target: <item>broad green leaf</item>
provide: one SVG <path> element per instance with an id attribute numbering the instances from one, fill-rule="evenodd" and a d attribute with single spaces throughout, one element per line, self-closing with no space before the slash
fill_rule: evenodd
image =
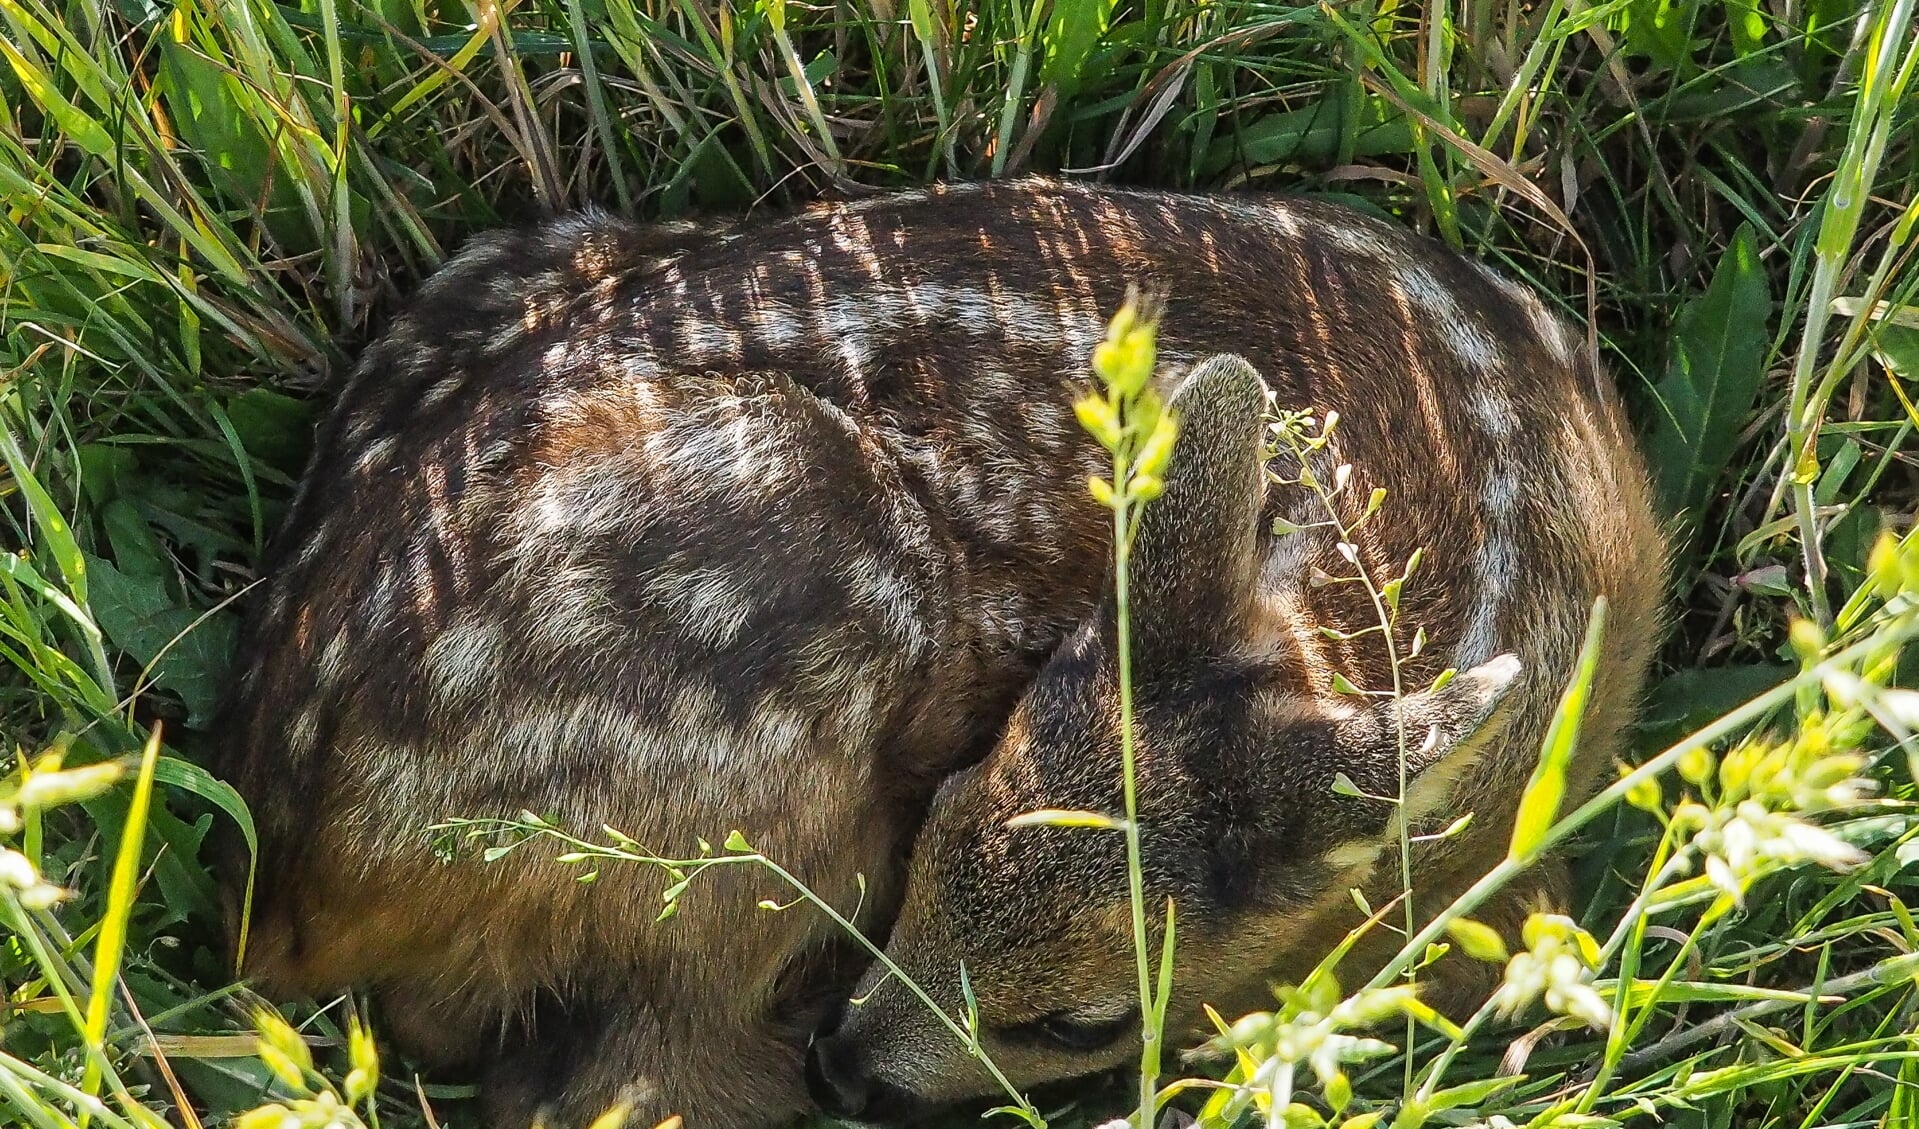
<path id="1" fill-rule="evenodd" d="M 100 523 L 113 550 L 115 567 L 129 576 L 149 578 L 167 578 L 172 570 L 164 548 L 136 506 L 125 498 L 115 498 L 99 510 Z"/>
<path id="2" fill-rule="evenodd" d="M 1816 503 L 1822 506 L 1834 504 L 1839 499 L 1849 477 L 1861 462 L 1862 450 L 1857 440 L 1846 437 L 1839 439 L 1830 455 L 1822 454 L 1822 470 L 1814 492 Z"/>
<path id="3" fill-rule="evenodd" d="M 1875 343 L 1875 351 L 1881 363 L 1891 370 L 1904 382 L 1919 381 L 1919 330 L 1903 324 L 1884 324 L 1878 327 Z"/>
<path id="4" fill-rule="evenodd" d="M 187 726 L 203 729 L 212 719 L 220 701 L 237 634 L 237 619 L 229 612 L 208 614 L 201 609 L 180 606 L 169 592 L 165 576 L 130 575 L 103 559 L 88 557 L 95 580 L 94 613 L 106 637 L 145 667 L 151 667 L 154 685 L 178 694 L 188 710 Z"/>
<path id="5" fill-rule="evenodd" d="M 152 879 L 157 891 L 160 911 L 149 923 L 156 928 L 196 919 L 214 919 L 219 914 L 218 887 L 207 861 L 201 854 L 201 845 L 212 825 L 213 815 L 204 812 L 191 822 L 178 818 L 161 805 L 153 809 L 149 816 L 150 837 L 155 841 L 151 867 Z"/>
<path id="6" fill-rule="evenodd" d="M 243 108 L 255 102 L 239 79 L 170 36 L 161 36 L 155 89 L 169 110 L 171 123 L 202 158 L 211 182 L 227 200 L 243 208 L 259 210 L 276 238 L 293 250 L 312 250 L 318 247 L 296 186 L 303 174 L 312 172 L 288 165 L 284 151 L 276 152 L 259 122 Z"/>
<path id="7" fill-rule="evenodd" d="M 162 756 L 155 767 L 154 777 L 157 783 L 189 793 L 211 803 L 235 823 L 242 836 L 248 850 L 247 877 L 241 908 L 242 920 L 239 957 L 243 958 L 248 918 L 250 914 L 258 852 L 258 839 L 255 825 L 247 804 L 235 789 L 200 766 L 174 757 Z M 202 835 L 206 829 L 203 822 L 195 826 Z"/>
<path id="8" fill-rule="evenodd" d="M 1649 743 L 1660 746 L 1673 743 L 1739 705 L 1775 687 L 1797 672 L 1794 665 L 1767 663 L 1675 671 L 1661 678 L 1651 691 L 1641 714 L 1640 727 Z"/>
<path id="9" fill-rule="evenodd" d="M 1403 113 L 1382 98 L 1368 96 L 1359 102 L 1359 112 L 1348 116 L 1332 101 L 1322 101 L 1299 109 L 1268 114 L 1232 133 L 1216 138 L 1200 165 L 1204 175 L 1211 176 L 1238 161 L 1256 164 L 1285 161 L 1307 164 L 1329 161 L 1349 139 L 1354 157 L 1372 157 L 1409 153 L 1416 147 L 1413 125 Z"/>
<path id="10" fill-rule="evenodd" d="M 1663 504 L 1669 513 L 1685 512 L 1693 522 L 1708 503 L 1760 391 L 1770 336 L 1772 301 L 1751 226 L 1743 224 L 1718 266 L 1707 292 L 1684 305 L 1675 321 L 1673 352 L 1666 374 L 1654 388 L 1659 399 L 1645 445 Z"/>
<path id="11" fill-rule="evenodd" d="M 121 494 L 123 485 L 137 472 L 137 459 L 133 452 L 123 447 L 100 443 L 83 443 L 76 449 L 83 492 L 86 499 L 96 505 L 100 505 Z"/>
<path id="12" fill-rule="evenodd" d="M 1628 0 L 1617 24 L 1624 33 L 1624 49 L 1627 54 L 1645 57 L 1661 68 L 1677 68 L 1689 61 L 1692 53 L 1690 34 L 1694 5 L 1671 0 Z"/>
<path id="13" fill-rule="evenodd" d="M 1042 82 L 1054 85 L 1062 95 L 1070 94 L 1077 86 L 1083 67 L 1105 33 L 1116 0 L 1055 0 L 1041 38 L 1044 52 L 1041 74 Z"/>
<path id="14" fill-rule="evenodd" d="M 1763 8 L 1754 0 L 1722 0 L 1726 11 L 1727 28 L 1737 54 L 1743 58 L 1763 49 L 1768 28 L 1768 22 Z"/>

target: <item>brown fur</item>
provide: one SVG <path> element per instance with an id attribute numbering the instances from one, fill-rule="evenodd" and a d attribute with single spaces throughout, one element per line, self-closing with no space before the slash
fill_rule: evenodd
<path id="1" fill-rule="evenodd" d="M 655 924 L 665 875 L 613 866 L 584 886 L 537 842 L 495 863 L 436 863 L 424 828 L 442 819 L 538 812 L 584 835 L 607 823 L 670 855 L 737 828 L 869 929 L 883 933 L 901 903 L 907 853 L 936 786 L 985 754 L 1013 714 L 1002 751 L 948 790 L 923 846 L 899 945 L 945 991 L 972 924 L 1040 962 L 1021 969 L 970 960 L 992 1023 L 1117 983 L 1109 857 L 1061 870 L 992 830 L 1062 776 L 1032 727 L 1087 719 L 1047 688 L 1085 684 L 1075 702 L 1099 702 L 1107 522 L 1083 489 L 1103 461 L 1069 411 L 1104 321 L 1134 282 L 1168 293 L 1160 359 L 1169 382 L 1214 353 L 1245 354 L 1287 403 L 1340 406 L 1356 480 L 1392 488 L 1393 538 L 1361 547 L 1387 557 L 1427 543 L 1430 564 L 1405 597 L 1433 640 L 1428 678 L 1479 607 L 1470 575 L 1489 537 L 1478 484 L 1488 466 L 1529 476 L 1514 511 L 1513 589 L 1540 596 L 1501 604 L 1491 636 L 1526 662 L 1498 753 L 1488 752 L 1458 797 L 1496 827 L 1594 591 L 1615 593 L 1615 635 L 1586 763 L 1603 764 L 1636 688 L 1656 596 L 1657 542 L 1644 518 L 1643 483 L 1610 399 L 1535 298 L 1388 226 L 1318 203 L 1128 193 L 1033 181 L 905 194 L 737 229 L 642 228 L 594 215 L 478 241 L 425 286 L 344 387 L 269 563 L 270 585 L 251 618 L 222 767 L 253 805 L 261 836 L 261 878 L 247 971 L 276 992 L 368 987 L 404 1048 L 435 1061 L 478 1063 L 492 1122 L 523 1125 L 538 1108 L 576 1125 L 620 1096 L 635 1102 L 634 1124 L 681 1112 L 694 1129 L 770 1124 L 804 1109 L 803 1045 L 826 1000 L 858 971 L 821 914 L 756 908 L 785 892 L 766 874 L 733 869 L 700 876 L 674 920 Z M 1193 928 L 1185 952 L 1237 964 L 1233 987 L 1252 989 L 1281 945 L 1245 946 L 1239 926 L 1267 920 L 1304 940 L 1294 909 L 1328 883 L 1308 848 L 1378 832 L 1379 814 L 1319 802 L 1332 762 L 1300 741 L 1233 764 L 1192 761 L 1191 744 L 1313 705 L 1333 666 L 1377 684 L 1366 647 L 1312 641 L 1299 625 L 1352 623 L 1351 591 L 1259 582 L 1259 601 L 1187 583 L 1210 549 L 1143 554 L 1144 584 L 1188 619 L 1159 621 L 1167 663 L 1144 670 L 1167 704 L 1147 710 L 1151 841 L 1233 843 L 1207 878 L 1236 904 L 1230 928 Z M 1252 530 L 1260 492 L 1242 460 L 1226 475 L 1177 476 L 1158 513 L 1176 515 L 1186 494 L 1243 510 L 1240 532 L 1189 524 L 1193 546 L 1237 546 L 1239 565 L 1276 559 Z M 935 1052 L 884 996 L 858 1015 L 877 1070 Z M 1199 654 L 1264 674 L 1203 717 L 1178 705 Z M 1076 741 L 1087 756 L 1080 806 L 1110 806 L 1109 732 Z M 1476 388 L 1497 389 L 1517 428 L 1495 442 L 1466 404 Z M 962 1064 L 914 1082 L 927 1099 L 977 1091 Z M 1178 461 L 1203 448 L 1205 406 L 1193 400 Z M 1277 871 L 1228 864 L 1258 846 L 1291 861 Z M 1347 767 L 1369 789 L 1386 785 L 1370 761 Z M 1222 434 L 1244 423 L 1244 403 L 1218 415 Z M 1052 1060 L 1034 1078 L 1098 1065 Z M 1261 521 L 1289 504 L 1269 490 Z"/>
<path id="2" fill-rule="evenodd" d="M 1342 421 L 1312 472 L 1328 483 L 1341 462 L 1354 468 L 1338 506 L 1376 583 L 1398 575 L 1416 549 L 1426 554 L 1401 600 L 1400 654 L 1422 626 L 1431 644 L 1403 670 L 1410 784 L 1403 797 L 1414 835 L 1431 835 L 1470 813 L 1464 832 L 1414 846 L 1414 911 L 1424 922 L 1505 855 L 1516 804 L 1578 653 L 1594 599 L 1609 600 L 1608 630 L 1568 794 L 1581 798 L 1617 755 L 1658 636 L 1666 547 L 1649 505 L 1646 476 L 1612 396 L 1548 322 L 1517 331 L 1497 313 L 1513 291 L 1464 269 L 1427 312 L 1458 312 L 1465 326 L 1402 321 L 1397 336 L 1355 317 L 1306 384 L 1283 372 L 1275 383 L 1280 405 L 1337 409 Z M 1334 793 L 1339 772 L 1372 796 L 1400 796 L 1400 745 L 1390 702 L 1333 692 L 1335 671 L 1374 692 L 1394 685 L 1382 636 L 1361 634 L 1379 619 L 1362 585 L 1323 581 L 1353 575 L 1330 530 L 1271 534 L 1275 516 L 1305 527 L 1325 514 L 1303 485 L 1256 489 L 1262 381 L 1245 362 L 1222 358 L 1189 378 L 1172 401 L 1183 422 L 1164 496 L 1149 506 L 1138 538 L 1133 609 L 1142 837 L 1149 906 L 1176 904 L 1179 928 L 1170 1036 L 1181 1045 L 1211 1033 L 1202 1004 L 1232 1015 L 1273 1006 L 1271 983 L 1298 980 L 1362 918 L 1350 892 L 1384 906 L 1401 888 L 1391 804 Z M 989 758 L 944 785 L 920 835 L 888 956 L 957 1015 L 962 966 L 974 990 L 983 1045 L 1013 1084 L 1025 1087 L 1114 1067 L 1137 1055 L 1137 996 L 1123 839 L 1113 832 L 1007 826 L 1012 817 L 1037 809 L 1122 810 L 1114 611 L 1110 603 L 1077 630 L 1042 670 Z M 988 1072 L 896 981 L 876 969 L 810 1060 L 814 1089 L 829 1111 L 875 1121 L 906 1120 L 929 1104 L 996 1094 Z M 1527 908 L 1565 899 L 1563 873 L 1549 860 L 1480 915 L 1514 941 Z M 1428 998 L 1461 1014 L 1483 1000 L 1494 970 L 1456 956 L 1426 973 Z M 1442 267 L 1405 244 L 1372 262 L 1375 310 L 1390 312 L 1409 275 Z M 1403 934 L 1376 928 L 1339 971 L 1359 983 L 1400 946 Z M 1389 491 L 1381 516 L 1358 524 L 1373 488 Z M 1439 691 L 1422 691 L 1449 664 L 1466 669 Z M 1282 478 L 1297 480 L 1298 463 L 1281 455 Z M 1481 316 L 1484 340 L 1463 340 Z"/>

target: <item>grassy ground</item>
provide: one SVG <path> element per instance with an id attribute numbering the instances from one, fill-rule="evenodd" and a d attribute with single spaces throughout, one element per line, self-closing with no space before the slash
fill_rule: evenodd
<path id="1" fill-rule="evenodd" d="M 1844 874 L 1810 865 L 1736 867 L 1743 907 L 1674 871 L 1662 900 L 1639 897 L 1650 867 L 1711 856 L 1681 793 L 1728 813 L 1748 785 L 1672 752 L 1692 780 L 1588 822 L 1580 842 L 1583 923 L 1601 940 L 1628 921 L 1599 978 L 1617 1014 L 1609 1036 L 1531 1010 L 1415 1054 L 1423 1072 L 1444 1053 L 1448 1086 L 1523 1068 L 1524 1080 L 1406 1105 L 1407 1061 L 1390 1057 L 1352 1075 L 1356 1105 L 1404 1123 L 1597 1118 L 1702 1127 L 1909 1124 L 1919 1104 L 1919 1025 L 1912 988 L 1913 775 L 1897 741 L 1919 713 L 1885 682 L 1913 619 L 1895 557 L 1882 555 L 1878 595 L 1861 590 L 1874 537 L 1912 531 L 1919 322 L 1914 246 L 1919 33 L 1913 0 L 1676 0 L 1285 4 L 1007 0 L 742 4 L 601 0 L 437 1 L 0 0 L 0 637 L 0 753 L 17 759 L 1 789 L 0 1120 L 43 1126 L 153 1124 L 201 1125 L 305 1094 L 298 1117 L 374 1117 L 390 1127 L 461 1116 L 459 1087 L 419 1082 L 396 1060 L 369 1106 L 367 1049 L 350 1050 L 345 1007 L 289 1007 L 309 1039 L 252 1036 L 252 999 L 223 968 L 216 902 L 200 850 L 215 821 L 245 821 L 234 796 L 194 767 L 222 684 L 240 596 L 302 464 L 319 391 L 406 290 L 474 230 L 594 202 L 650 217 L 749 210 L 924 181 L 1065 169 L 1129 184 L 1272 189 L 1342 197 L 1449 240 L 1527 279 L 1594 331 L 1642 426 L 1667 506 L 1682 517 L 1678 621 L 1641 743 L 1649 756 L 1814 661 L 1831 660 L 1816 676 L 1721 729 L 1874 751 L 1878 799 L 1822 818 L 1871 861 Z M 48 772 L 44 752 L 125 771 Z M 334 1091 L 362 1113 L 327 1113 Z"/>

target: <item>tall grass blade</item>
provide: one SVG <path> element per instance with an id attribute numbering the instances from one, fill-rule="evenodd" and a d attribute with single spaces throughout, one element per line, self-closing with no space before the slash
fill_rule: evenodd
<path id="1" fill-rule="evenodd" d="M 85 1038 L 91 1051 L 82 1086 L 89 1094 L 98 1092 L 101 1067 L 106 1051 L 104 1042 L 111 1005 L 125 953 L 128 923 L 132 912 L 160 748 L 160 729 L 156 724 L 146 741 L 107 891 L 107 897 L 95 944 L 94 969 L 87 1004 Z"/>
<path id="2" fill-rule="evenodd" d="M 1537 763 L 1520 800 L 1507 859 L 1521 863 L 1529 861 L 1541 851 L 1557 818 L 1566 791 L 1567 775 L 1578 744 L 1605 636 L 1607 600 L 1602 596 L 1595 600 L 1574 676 L 1564 692 L 1553 717 Z"/>

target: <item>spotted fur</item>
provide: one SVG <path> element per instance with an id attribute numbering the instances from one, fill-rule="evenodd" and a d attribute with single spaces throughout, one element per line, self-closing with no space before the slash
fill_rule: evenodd
<path id="1" fill-rule="evenodd" d="M 262 850 L 247 972 L 278 992 L 369 988 L 395 1037 L 415 1056 L 477 1066 L 493 1123 L 523 1125 L 538 1109 L 575 1124 L 623 1097 L 638 1124 L 680 1112 L 695 1129 L 768 1125 L 805 1108 L 805 1036 L 859 967 L 821 914 L 756 908 L 789 893 L 757 870 L 703 874 L 672 921 L 655 923 L 666 876 L 643 867 L 608 868 L 586 885 L 536 843 L 493 863 L 436 861 L 425 828 L 441 819 L 538 813 L 586 834 L 608 824 L 669 855 L 738 829 L 870 931 L 884 933 L 901 903 L 908 852 L 939 783 L 1003 747 L 948 791 L 947 811 L 991 781 L 999 807 L 1030 799 L 1011 748 L 1048 717 L 1042 667 L 1099 670 L 1108 524 L 1083 485 L 1104 464 L 1070 411 L 1104 322 L 1134 283 L 1165 293 L 1161 373 L 1170 388 L 1206 356 L 1242 354 L 1286 404 L 1339 408 L 1338 457 L 1354 461 L 1357 496 L 1385 484 L 1399 518 L 1360 539 L 1368 561 L 1390 562 L 1425 544 L 1429 563 L 1403 599 L 1432 641 L 1410 678 L 1517 650 L 1527 669 L 1513 708 L 1531 725 L 1564 670 L 1590 595 L 1658 567 L 1642 532 L 1643 482 L 1602 382 L 1537 298 L 1392 227 L 1322 203 L 1123 192 L 1037 180 L 894 195 L 742 227 L 641 227 L 595 213 L 476 241 L 427 284 L 345 383 L 267 566 L 270 580 L 251 617 L 221 766 L 254 807 Z M 1318 709 L 1334 668 L 1376 686 L 1383 675 L 1367 647 L 1316 630 L 1362 622 L 1354 588 L 1311 583 L 1332 547 L 1316 535 L 1254 541 L 1192 525 L 1192 545 L 1232 545 L 1255 598 L 1187 582 L 1207 551 L 1145 553 L 1146 585 L 1184 618 L 1160 620 L 1168 647 L 1257 658 L 1278 673 L 1185 727 L 1193 739 Z M 1023 879 L 1005 844 L 952 863 L 964 873 L 914 880 L 908 931 L 945 912 L 974 923 L 1004 912 L 986 891 Z M 1172 491 L 1243 509 L 1246 531 L 1300 507 L 1229 459 Z M 1265 844 L 1262 808 L 1166 809 L 1183 826 L 1215 817 L 1226 841 Z M 1315 805 L 1331 764 L 1274 762 L 1285 795 Z M 1287 822 L 1286 849 L 1297 856 L 1319 828 L 1346 844 L 1378 819 Z M 1608 702 L 1629 700 L 1643 648 L 1629 627 Z M 1463 782 L 1464 804 L 1506 796 L 1520 741 L 1481 786 Z M 1303 892 L 1324 876 L 1307 867 L 1285 877 L 1221 868 L 1233 880 Z M 910 1083 L 930 1099 L 964 1092 L 931 1057 Z M 1618 591 L 1625 624 L 1651 619 L 1646 600 Z M 1245 422 L 1244 403 L 1218 416 L 1225 432 Z M 918 854 L 951 861 L 947 838 Z M 1187 399 L 1193 435 L 1209 410 Z"/>
<path id="2" fill-rule="evenodd" d="M 1169 1036 L 1181 1044 L 1212 1033 L 1204 1004 L 1230 1015 L 1272 1006 L 1272 983 L 1299 979 L 1364 917 L 1355 902 L 1385 907 L 1402 891 L 1396 819 L 1413 833 L 1414 915 L 1426 920 L 1504 856 L 1516 807 L 1600 596 L 1608 601 L 1607 634 L 1568 792 L 1581 797 L 1616 756 L 1659 634 L 1666 552 L 1642 465 L 1613 396 L 1564 328 L 1530 294 L 1461 261 L 1347 216 L 1269 222 L 1275 259 L 1296 254 L 1310 266 L 1297 283 L 1257 291 L 1258 308 L 1234 311 L 1238 350 L 1169 380 L 1181 426 L 1163 496 L 1148 506 L 1137 538 L 1132 599 L 1141 823 L 1150 921 L 1170 898 L 1179 924 Z M 943 784 L 918 837 L 888 957 L 953 1014 L 972 1011 L 983 1046 L 1014 1085 L 1031 1086 L 1120 1066 L 1139 1052 L 1129 887 L 1121 835 L 1009 824 L 1034 809 L 1122 811 L 1116 613 L 1110 601 L 1075 628 L 1035 678 L 989 757 Z M 874 968 L 810 1049 L 809 1077 L 829 1113 L 872 1122 L 910 1122 L 938 1103 L 996 1095 L 995 1079 L 898 980 Z M 1262 417 L 1268 403 L 1339 411 L 1340 424 L 1305 468 L 1289 453 L 1274 458 L 1277 482 L 1262 488 Z M 1396 685 L 1373 594 L 1352 579 L 1356 562 L 1379 584 L 1403 573 L 1416 552 L 1424 560 L 1398 597 L 1399 698 L 1354 695 L 1334 675 L 1378 696 Z M 1510 937 L 1538 898 L 1564 904 L 1564 874 L 1549 860 L 1481 914 Z M 1428 998 L 1463 1017 L 1489 988 L 1487 967 L 1458 956 L 1426 972 Z M 1375 928 L 1339 970 L 1353 984 L 1397 949 L 1402 935 Z M 1352 540 L 1343 545 L 1302 473 L 1335 483 L 1342 465 L 1352 470 L 1334 505 Z M 1366 518 L 1374 489 L 1386 490 L 1385 508 Z"/>

